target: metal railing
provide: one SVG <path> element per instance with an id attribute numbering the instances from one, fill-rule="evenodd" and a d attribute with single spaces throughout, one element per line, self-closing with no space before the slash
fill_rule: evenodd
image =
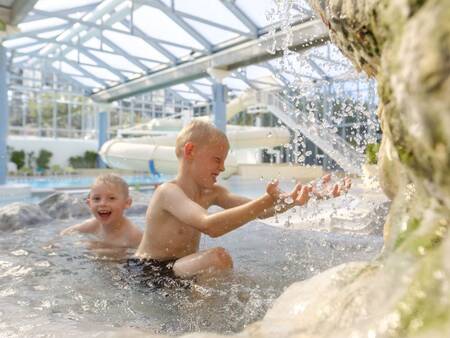
<path id="1" fill-rule="evenodd" d="M 311 141 L 319 147 L 339 165 L 347 172 L 357 174 L 361 173 L 361 167 L 365 160 L 364 155 L 356 151 L 350 144 L 337 134 L 320 124 L 314 119 L 308 119 L 307 114 L 298 110 L 288 99 L 281 96 L 279 91 L 261 91 L 255 92 L 257 102 L 267 105 L 269 111 L 288 127 L 294 131 L 299 131 Z"/>

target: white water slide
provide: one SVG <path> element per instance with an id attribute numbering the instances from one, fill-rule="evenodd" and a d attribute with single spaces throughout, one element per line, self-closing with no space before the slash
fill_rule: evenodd
<path id="1" fill-rule="evenodd" d="M 183 125 L 183 119 L 165 118 L 153 120 L 149 123 L 121 131 L 121 135 L 138 135 L 143 137 L 125 138 L 118 138 L 107 141 L 102 147 L 99 153 L 103 161 L 111 167 L 115 168 L 145 171 L 149 170 L 153 173 L 175 174 L 178 167 L 178 161 L 175 154 L 175 143 L 176 135 Z M 286 128 L 246 127 L 231 125 L 227 125 L 227 136 L 229 140 L 231 150 L 258 148 L 269 148 L 285 144 L 290 141 L 290 133 Z M 227 115 L 228 119 L 252 104 L 249 100 L 251 96 L 247 93 L 229 102 L 227 106 Z M 232 153 L 229 153 L 225 165 L 226 169 L 222 176 L 227 177 L 237 172 L 238 165 Z M 199 119 L 206 119 L 206 116 Z"/>

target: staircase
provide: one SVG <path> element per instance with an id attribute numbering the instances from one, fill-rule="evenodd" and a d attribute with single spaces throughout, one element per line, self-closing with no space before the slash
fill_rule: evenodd
<path id="1" fill-rule="evenodd" d="M 343 138 L 329 130 L 315 121 L 310 121 L 305 114 L 297 114 L 298 110 L 294 105 L 284 98 L 276 91 L 259 91 L 255 93 L 256 97 L 256 102 L 267 105 L 268 110 L 289 128 L 294 131 L 299 131 L 311 141 L 319 147 L 341 167 L 348 173 L 361 174 L 361 167 L 365 160 L 364 156 L 358 152 L 347 142 Z"/>

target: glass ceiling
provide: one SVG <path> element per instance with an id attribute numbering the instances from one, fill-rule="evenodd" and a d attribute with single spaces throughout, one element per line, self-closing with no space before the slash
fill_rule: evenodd
<path id="1" fill-rule="evenodd" d="M 273 0 L 80 0 L 39 0 L 19 25 L 20 32 L 2 38 L 12 65 L 20 67 L 36 67 L 43 64 L 70 77 L 78 84 L 93 93 L 139 77 L 219 52 L 225 48 L 256 39 L 269 32 L 274 4 Z M 283 84 L 283 79 L 290 79 L 289 71 L 277 76 L 277 60 L 271 60 L 258 65 L 252 65 L 232 72 L 224 81 L 231 93 L 237 95 L 243 90 Z M 303 61 L 295 72 L 308 79 L 341 78 L 350 72 L 352 68 L 336 49 L 324 46 L 318 48 Z M 203 101 L 210 99 L 212 81 L 209 77 L 171 87 L 182 96 L 190 100 Z M 312 17 L 312 12 L 305 1 L 296 1 L 291 14 L 295 22 L 302 22 Z"/>

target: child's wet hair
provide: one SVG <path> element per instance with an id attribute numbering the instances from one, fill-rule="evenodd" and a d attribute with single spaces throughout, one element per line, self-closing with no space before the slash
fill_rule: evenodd
<path id="1" fill-rule="evenodd" d="M 94 182 L 92 183 L 91 188 L 92 188 L 101 184 L 104 184 L 119 188 L 123 194 L 127 197 L 129 196 L 129 187 L 127 183 L 123 178 L 116 174 L 112 173 L 108 173 L 104 174 L 101 174 L 95 178 Z"/>
<path id="2" fill-rule="evenodd" d="M 184 145 L 188 142 L 191 142 L 198 145 L 202 144 L 204 145 L 216 143 L 219 141 L 225 142 L 229 147 L 229 143 L 226 135 L 222 131 L 217 128 L 211 123 L 199 120 L 194 120 L 187 125 L 181 130 L 176 139 L 176 155 L 178 158 L 182 157 Z"/>

